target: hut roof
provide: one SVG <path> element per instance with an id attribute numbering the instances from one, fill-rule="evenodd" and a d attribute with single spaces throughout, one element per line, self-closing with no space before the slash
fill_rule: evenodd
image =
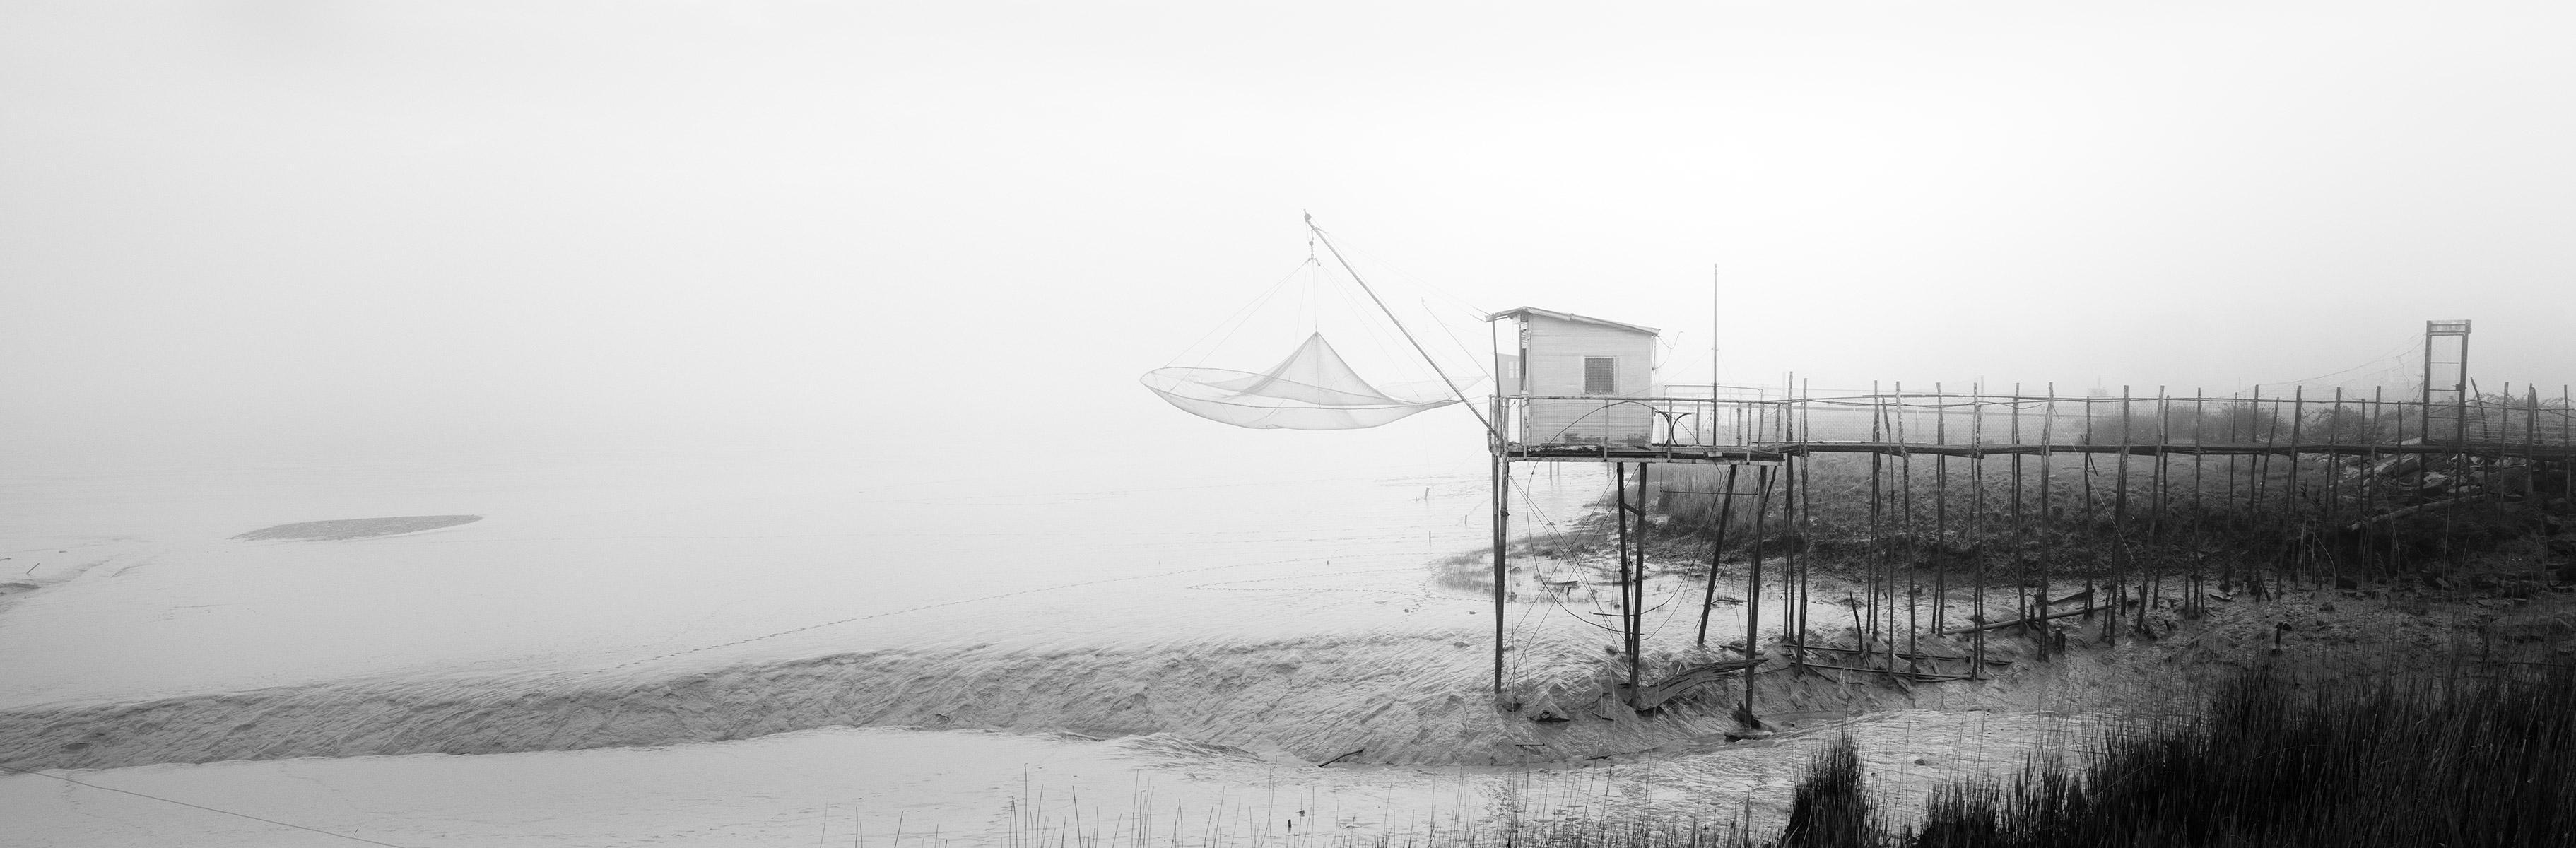
<path id="1" fill-rule="evenodd" d="M 1533 315 L 1571 322 L 1593 324 L 1652 336 L 1659 335 L 1659 329 L 1604 319 L 1525 306 L 1492 314 L 1485 319 L 1490 322 L 1510 317 Z"/>

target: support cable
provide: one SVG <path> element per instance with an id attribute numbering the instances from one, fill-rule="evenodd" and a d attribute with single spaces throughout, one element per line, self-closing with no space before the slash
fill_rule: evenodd
<path id="1" fill-rule="evenodd" d="M 1309 213 L 1304 219 L 1310 230 L 1352 278 L 1389 319 L 1456 397 L 1483 425 L 1498 447 L 1503 443 L 1503 437 L 1494 423 L 1468 399 L 1441 367 L 1378 296 L 1356 272 L 1320 228 L 1315 226 Z"/>

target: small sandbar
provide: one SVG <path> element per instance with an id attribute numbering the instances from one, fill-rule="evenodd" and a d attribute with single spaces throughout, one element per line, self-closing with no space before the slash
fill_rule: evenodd
<path id="1" fill-rule="evenodd" d="M 419 532 L 460 525 L 481 520 L 479 515 L 441 515 L 327 520 L 284 524 L 251 531 L 230 538 L 238 540 L 287 540 L 326 541 L 358 539 Z"/>

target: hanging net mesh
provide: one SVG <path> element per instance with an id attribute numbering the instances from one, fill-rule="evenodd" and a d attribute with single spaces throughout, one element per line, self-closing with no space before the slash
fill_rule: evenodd
<path id="1" fill-rule="evenodd" d="M 1261 429 L 1337 430 L 1376 427 L 1418 413 L 1458 402 L 1439 380 L 1376 386 L 1359 376 L 1317 331 L 1278 365 L 1259 373 L 1204 367 L 1168 367 L 1146 373 L 1140 382 L 1172 405 L 1201 417 L 1241 427 Z"/>

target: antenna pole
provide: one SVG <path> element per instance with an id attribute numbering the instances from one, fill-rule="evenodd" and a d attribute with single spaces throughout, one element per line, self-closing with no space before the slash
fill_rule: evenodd
<path id="1" fill-rule="evenodd" d="M 1718 286 L 1719 270 L 1717 264 L 1712 264 L 1712 325 L 1710 346 L 1711 378 L 1711 400 L 1718 398 L 1719 369 L 1719 325 L 1722 318 L 1722 308 Z"/>
<path id="2" fill-rule="evenodd" d="M 1450 390 L 1454 396 L 1474 414 L 1494 440 L 1498 450 L 1503 441 L 1502 434 L 1485 413 L 1475 408 L 1458 387 L 1395 315 L 1356 272 L 1320 228 L 1313 224 L 1311 214 L 1307 214 L 1304 221 L 1314 236 L 1335 256 L 1337 261 L 1389 319 Z"/>

